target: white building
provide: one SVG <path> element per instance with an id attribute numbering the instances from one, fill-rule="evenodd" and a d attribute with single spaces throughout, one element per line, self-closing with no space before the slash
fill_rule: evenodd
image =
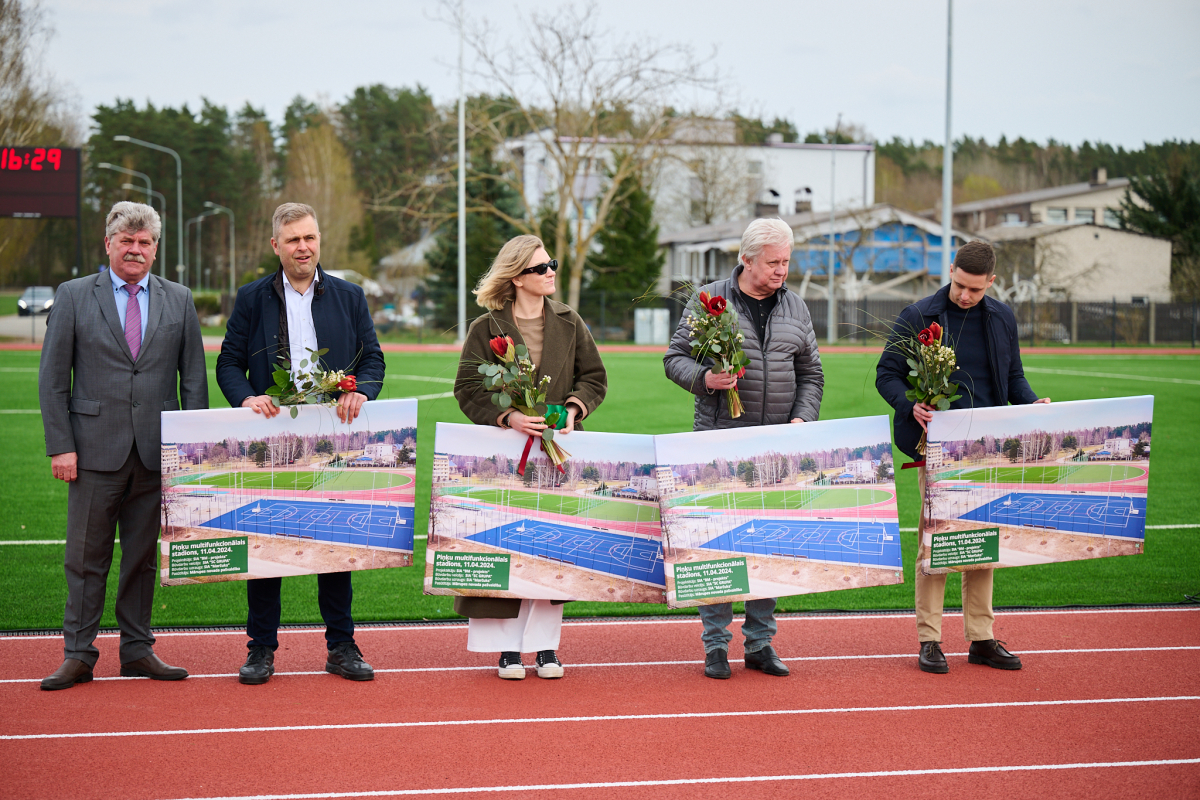
<path id="1" fill-rule="evenodd" d="M 1117 212 L 1130 183 L 1127 178 L 1108 179 L 1106 170 L 1102 168 L 1095 171 L 1090 181 L 1040 189 L 954 205 L 952 211 L 954 227 L 973 232 L 1000 225 L 1020 227 L 1041 224 L 1098 224 L 1115 228 L 1119 226 Z M 929 209 L 921 212 L 932 219 L 941 217 L 939 209 Z"/>
<path id="2" fill-rule="evenodd" d="M 397 458 L 397 449 L 394 444 L 386 443 L 372 443 L 366 445 L 364 449 L 364 455 L 370 458 L 375 464 L 384 465 L 395 465 Z"/>
<path id="3" fill-rule="evenodd" d="M 939 468 L 944 464 L 942 447 L 940 442 L 927 442 L 925 455 L 926 469 L 931 470 Z"/>
<path id="4" fill-rule="evenodd" d="M 659 496 L 659 483 L 655 476 L 634 476 L 630 478 L 629 486 L 640 494 L 651 497 L 655 497 Z"/>
<path id="5" fill-rule="evenodd" d="M 1102 449 L 1111 453 L 1111 457 L 1117 459 L 1128 459 L 1132 457 L 1132 450 L 1134 443 L 1131 439 L 1121 438 L 1114 438 L 1110 439 L 1106 439 Z"/>
<path id="6" fill-rule="evenodd" d="M 861 459 L 847 461 L 842 471 L 852 473 L 857 480 L 871 481 L 875 478 L 877 470 L 877 465 L 872 459 Z"/>
<path id="7" fill-rule="evenodd" d="M 656 467 L 654 470 L 654 475 L 660 495 L 668 495 L 680 490 L 677 485 L 675 475 L 670 467 Z"/>
<path id="8" fill-rule="evenodd" d="M 432 480 L 434 483 L 441 482 L 447 482 L 450 478 L 450 462 L 447 454 L 435 453 L 433 458 L 432 471 Z"/>
<path id="9" fill-rule="evenodd" d="M 167 473 L 178 471 L 182 468 L 179 449 L 175 445 L 161 444 L 161 468 L 162 472 Z"/>

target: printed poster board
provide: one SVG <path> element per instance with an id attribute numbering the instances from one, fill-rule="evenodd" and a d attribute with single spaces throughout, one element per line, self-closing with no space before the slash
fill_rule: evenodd
<path id="1" fill-rule="evenodd" d="M 928 431 L 922 534 L 917 565 L 928 574 L 1040 564 L 1143 553 L 1153 410 L 1153 396 L 1134 397 L 947 411 L 935 414 Z"/>
<path id="2" fill-rule="evenodd" d="M 555 438 L 571 455 L 560 473 L 534 445 L 522 477 L 517 471 L 528 437 L 507 429 L 438 422 L 433 459 L 430 524 L 426 555 L 425 594 L 438 595 L 654 603 L 663 602 L 664 577 L 658 497 L 653 476 L 655 472 L 653 436 L 579 431 Z"/>
<path id="3" fill-rule="evenodd" d="M 902 583 L 903 573 L 889 421 L 885 416 L 654 436 L 659 473 L 672 478 L 662 494 L 667 603 L 674 608 Z"/>
<path id="4" fill-rule="evenodd" d="M 366 402 L 358 418 L 350 426 L 338 421 L 335 409 L 314 405 L 301 406 L 294 420 L 286 410 L 270 420 L 245 408 L 166 412 L 162 414 L 162 485 L 161 586 L 409 566 L 413 556 L 417 409 L 416 399 Z"/>

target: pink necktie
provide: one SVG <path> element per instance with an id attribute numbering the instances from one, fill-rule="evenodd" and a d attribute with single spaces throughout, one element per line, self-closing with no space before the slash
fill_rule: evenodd
<path id="1" fill-rule="evenodd" d="M 141 345 L 141 314 L 137 296 L 142 287 L 136 284 L 127 284 L 125 288 L 129 296 L 126 311 L 124 331 L 125 337 L 134 361 L 138 358 Z"/>

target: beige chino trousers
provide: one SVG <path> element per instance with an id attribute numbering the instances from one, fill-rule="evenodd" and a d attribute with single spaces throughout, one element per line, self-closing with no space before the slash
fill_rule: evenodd
<path id="1" fill-rule="evenodd" d="M 942 641 L 942 618 L 947 574 L 926 575 L 922 570 L 921 560 L 928 557 L 925 551 L 924 540 L 927 522 L 925 498 L 926 480 L 926 469 L 923 465 L 919 470 L 919 491 L 922 503 L 918 532 L 918 558 L 915 567 L 915 610 L 919 642 Z M 994 569 L 976 569 L 962 572 L 962 598 L 965 638 L 969 641 L 981 641 L 993 639 L 994 614 L 992 605 Z"/>

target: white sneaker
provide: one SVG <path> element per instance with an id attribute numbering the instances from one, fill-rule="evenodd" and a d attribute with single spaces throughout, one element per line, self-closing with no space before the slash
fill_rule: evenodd
<path id="1" fill-rule="evenodd" d="M 536 656 L 537 673 L 540 678 L 550 679 L 563 677 L 564 673 L 564 668 L 553 650 L 544 650 L 538 652 Z"/>
<path id="2" fill-rule="evenodd" d="M 502 652 L 499 661 L 499 665 L 498 674 L 500 678 L 510 680 L 520 680 L 525 678 L 525 669 L 521 661 L 520 653 L 514 652 Z"/>

